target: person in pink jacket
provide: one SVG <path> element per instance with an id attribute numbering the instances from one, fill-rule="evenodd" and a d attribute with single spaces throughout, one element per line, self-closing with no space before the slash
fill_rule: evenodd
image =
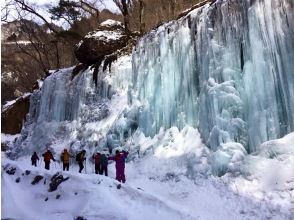
<path id="1" fill-rule="evenodd" d="M 124 151 L 123 151 L 120 153 L 117 149 L 116 152 L 115 156 L 111 156 L 107 158 L 110 160 L 114 160 L 116 164 L 115 166 L 116 168 L 116 181 L 117 179 L 120 183 L 121 182 L 125 183 L 126 179 L 125 178 L 125 172 L 124 174 L 125 166 L 125 160 L 128 155 L 128 152 Z"/>

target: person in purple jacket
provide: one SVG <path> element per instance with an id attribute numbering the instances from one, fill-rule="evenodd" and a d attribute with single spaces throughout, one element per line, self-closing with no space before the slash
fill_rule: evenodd
<path id="1" fill-rule="evenodd" d="M 126 179 L 125 178 L 125 172 L 124 174 L 125 166 L 125 160 L 128 155 L 128 152 L 124 151 L 123 150 L 120 154 L 119 150 L 116 150 L 116 152 L 115 156 L 111 156 L 107 158 L 110 160 L 114 160 L 116 164 L 115 166 L 116 168 L 116 180 L 118 180 L 120 182 L 125 183 Z"/>

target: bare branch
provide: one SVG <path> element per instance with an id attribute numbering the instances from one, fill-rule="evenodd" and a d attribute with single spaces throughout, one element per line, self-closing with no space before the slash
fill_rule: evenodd
<path id="1" fill-rule="evenodd" d="M 40 14 L 31 6 L 27 4 L 24 0 L 12 0 L 16 2 L 15 3 L 19 4 L 22 10 L 30 13 L 36 16 L 42 20 L 46 25 L 49 29 L 55 33 L 58 33 L 58 31 L 54 28 L 52 24 L 50 23 Z"/>
<path id="2" fill-rule="evenodd" d="M 95 7 L 89 3 L 85 1 L 81 0 L 80 0 L 81 8 L 85 11 L 92 15 L 94 17 L 100 18 L 99 17 L 100 11 Z"/>
<path id="3" fill-rule="evenodd" d="M 12 0 L 5 0 L 5 2 L 3 6 L 1 8 L 1 21 L 3 22 L 7 22 L 11 13 L 11 11 L 14 5 Z"/>

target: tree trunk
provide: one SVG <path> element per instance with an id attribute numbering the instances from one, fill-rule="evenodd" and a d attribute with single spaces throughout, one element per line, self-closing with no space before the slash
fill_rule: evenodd
<path id="1" fill-rule="evenodd" d="M 121 0 L 123 11 L 124 20 L 125 30 L 126 34 L 128 35 L 130 34 L 129 25 L 129 17 L 128 6 L 126 0 Z"/>
<path id="2" fill-rule="evenodd" d="M 145 4 L 143 0 L 139 0 L 139 8 L 140 12 L 139 12 L 140 28 L 140 34 L 143 34 L 145 30 L 144 15 Z"/>

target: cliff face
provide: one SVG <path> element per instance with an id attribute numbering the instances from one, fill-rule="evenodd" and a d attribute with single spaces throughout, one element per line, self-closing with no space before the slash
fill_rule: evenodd
<path id="1" fill-rule="evenodd" d="M 29 95 L 27 96 L 21 97 L 17 99 L 14 103 L 6 108 L 3 109 L 1 115 L 1 133 L 10 134 L 17 134 L 21 131 L 24 120 L 26 120 L 26 115 L 28 114 L 30 105 L 30 97 Z"/>

